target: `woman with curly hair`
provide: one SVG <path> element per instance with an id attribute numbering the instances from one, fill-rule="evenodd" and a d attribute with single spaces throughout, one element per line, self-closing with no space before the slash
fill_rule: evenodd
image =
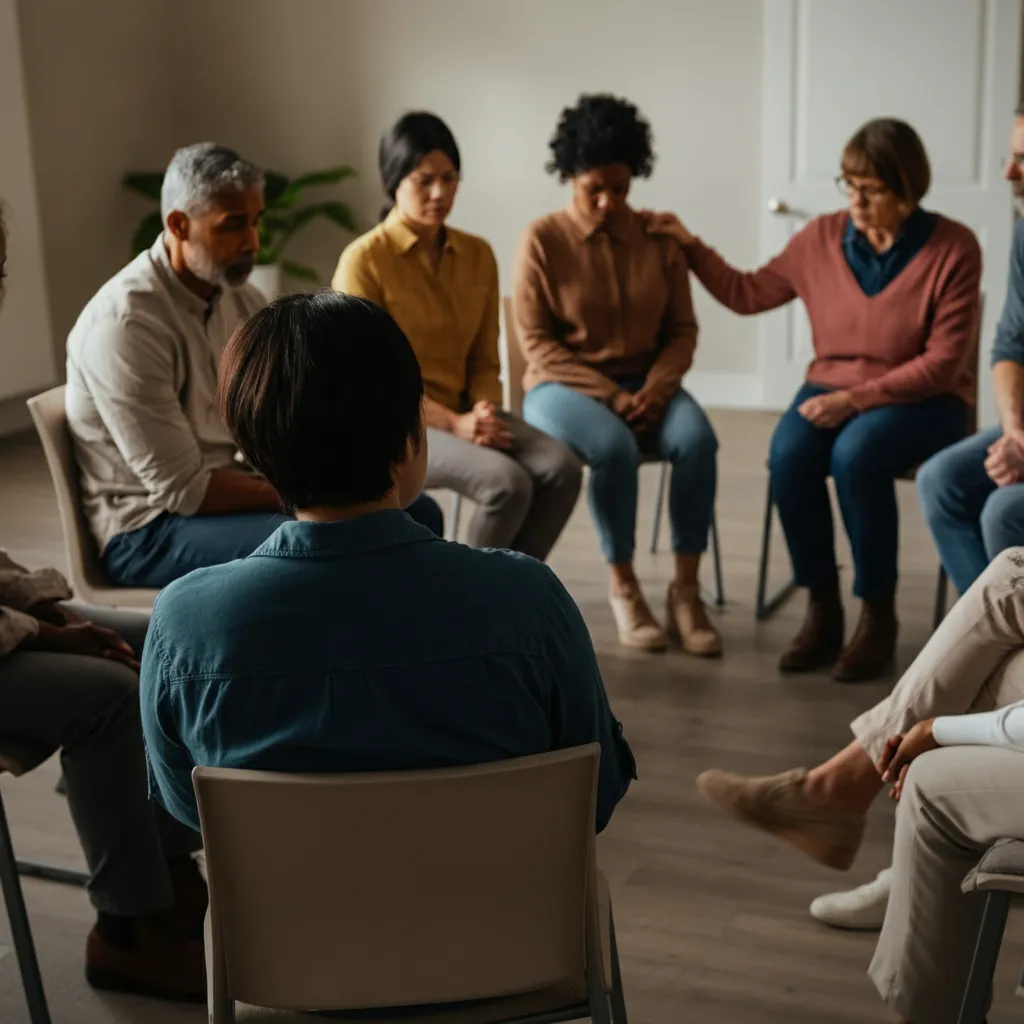
<path id="1" fill-rule="evenodd" d="M 379 149 L 380 174 L 389 203 L 378 226 L 351 243 L 343 252 L 333 282 L 334 288 L 369 300 L 387 311 L 399 324 L 412 345 L 422 368 L 426 392 L 424 409 L 428 432 L 428 487 L 447 488 L 471 499 L 476 508 L 466 536 L 470 547 L 512 549 L 545 560 L 576 504 L 583 475 L 579 461 L 565 446 L 501 408 L 498 343 L 500 299 L 497 264 L 487 241 L 448 225 L 460 179 L 461 155 L 449 127 L 436 115 L 423 111 L 404 114 L 383 134 Z"/>
<path id="2" fill-rule="evenodd" d="M 687 264 L 682 248 L 669 238 L 652 236 L 627 199 L 633 177 L 649 177 L 654 165 L 650 127 L 631 103 L 608 95 L 588 95 L 564 111 L 551 142 L 550 172 L 571 186 L 569 206 L 531 223 L 522 240 L 515 268 L 514 306 L 517 334 L 526 359 L 524 415 L 527 422 L 568 444 L 590 468 L 589 504 L 610 573 L 610 600 L 621 644 L 634 648 L 664 651 L 670 635 L 691 655 L 720 655 L 722 643 L 699 598 L 698 565 L 706 546 L 715 497 L 717 439 L 701 407 L 679 384 L 692 362 L 698 330 L 692 307 Z M 676 573 L 667 594 L 667 634 L 647 604 L 633 568 L 639 464 L 646 453 L 656 453 L 672 463 L 669 508 Z"/>
<path id="3" fill-rule="evenodd" d="M 970 228 L 919 206 L 930 185 L 930 166 L 923 143 L 909 123 L 883 117 L 861 126 L 844 147 L 837 182 L 849 208 L 814 218 L 764 267 L 749 273 L 734 268 L 671 215 L 654 217 L 650 230 L 666 232 L 682 245 L 694 274 L 717 300 L 736 313 L 751 314 L 774 309 L 798 298 L 807 306 L 815 349 L 805 382 L 776 428 L 770 446 L 771 491 L 785 532 L 797 583 L 810 591 L 804 626 L 779 661 L 781 671 L 801 672 L 834 664 L 833 677 L 843 681 L 868 680 L 881 672 L 894 656 L 898 626 L 894 605 L 897 577 L 898 523 L 894 480 L 965 435 L 976 386 L 972 348 L 979 308 L 982 252 Z M 844 617 L 834 550 L 833 517 L 825 479 L 832 476 L 855 564 L 854 593 L 864 602 L 858 627 L 844 648 Z"/>

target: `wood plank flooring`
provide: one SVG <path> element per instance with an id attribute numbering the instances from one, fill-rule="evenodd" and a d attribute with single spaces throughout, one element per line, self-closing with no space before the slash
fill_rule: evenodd
<path id="1" fill-rule="evenodd" d="M 818 761 L 849 740 L 849 719 L 884 695 L 896 677 L 871 685 L 842 686 L 821 675 L 784 679 L 774 669 L 778 651 L 798 626 L 803 598 L 795 599 L 767 624 L 754 622 L 753 603 L 766 477 L 763 461 L 774 415 L 730 411 L 711 414 L 721 442 L 718 511 L 728 604 L 718 615 L 727 651 L 721 662 L 701 662 L 679 654 L 639 655 L 618 647 L 605 597 L 606 579 L 583 500 L 551 561 L 579 603 L 593 634 L 614 709 L 635 752 L 640 775 L 599 844 L 599 858 L 612 887 L 630 1018 L 633 1024 L 864 1024 L 889 1020 L 865 974 L 874 944 L 873 936 L 833 932 L 817 925 L 806 913 L 810 899 L 832 888 L 865 880 L 888 862 L 893 811 L 881 800 L 874 809 L 861 859 L 848 877 L 809 864 L 793 852 L 718 817 L 696 799 L 692 779 L 708 766 L 764 773 Z M 81 978 L 82 943 L 91 915 L 83 893 L 49 884 L 24 882 L 55 1022 L 95 1024 L 135 1021 L 202 1023 L 204 1008 L 172 1006 L 93 993 Z M 40 451 L 31 436 L 0 442 L 0 541 L 17 557 L 36 565 L 64 565 L 55 503 Z M 51 763 L 23 780 L 1 780 L 16 845 L 23 854 L 75 864 L 81 860 L 64 804 L 52 791 L 57 767 Z M 908 664 L 929 635 L 937 562 L 910 485 L 900 485 L 902 532 L 899 664 Z M 638 570 L 659 615 L 671 569 L 666 530 L 660 554 L 645 554 L 657 468 L 642 470 Z M 1024 954 L 1024 926 L 1011 916 L 989 1024 L 1024 1019 L 1024 1006 L 1012 996 Z M 0 958 L 0 1022 L 14 1024 L 27 1021 L 13 955 Z M 773 576 L 780 581 L 789 565 L 777 533 Z M 0 948 L 8 944 L 5 919 L 0 922 Z M 848 551 L 840 546 L 841 563 L 850 566 Z"/>

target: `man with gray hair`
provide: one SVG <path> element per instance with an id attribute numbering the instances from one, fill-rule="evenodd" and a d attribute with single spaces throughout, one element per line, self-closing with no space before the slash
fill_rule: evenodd
<path id="1" fill-rule="evenodd" d="M 115 585 L 158 588 L 191 571 L 251 554 L 284 522 L 277 494 L 263 479 L 238 466 L 235 449 L 216 409 L 217 372 L 224 347 L 237 325 L 265 304 L 265 297 L 247 281 L 259 250 L 259 226 L 264 207 L 262 171 L 227 147 L 204 142 L 177 150 L 165 172 L 160 198 L 164 230 L 155 243 L 106 283 L 86 306 L 68 338 L 66 408 L 78 462 L 84 506 L 106 570 Z M 440 509 L 427 497 L 409 511 L 437 533 L 442 529 Z"/>

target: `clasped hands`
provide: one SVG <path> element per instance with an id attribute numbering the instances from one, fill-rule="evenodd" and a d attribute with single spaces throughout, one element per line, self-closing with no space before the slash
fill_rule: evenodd
<path id="1" fill-rule="evenodd" d="M 118 662 L 138 673 L 140 669 L 138 655 L 120 635 L 113 630 L 82 618 L 57 601 L 45 601 L 34 606 L 27 612 L 39 622 L 38 635 L 25 645 L 24 649 L 99 657 Z"/>
<path id="2" fill-rule="evenodd" d="M 1002 487 L 1018 483 L 1024 480 L 1024 429 L 1017 428 L 1005 432 L 988 448 L 984 468 L 989 477 L 997 486 Z"/>
<path id="3" fill-rule="evenodd" d="M 498 414 L 498 409 L 491 401 L 481 400 L 475 403 L 470 411 L 454 418 L 452 429 L 453 435 L 476 445 L 507 450 L 512 447 L 513 439 L 509 426 Z"/>

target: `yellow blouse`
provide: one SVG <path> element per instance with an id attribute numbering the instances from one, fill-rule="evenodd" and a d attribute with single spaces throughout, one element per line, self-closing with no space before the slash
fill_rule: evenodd
<path id="1" fill-rule="evenodd" d="M 342 254 L 332 282 L 333 289 L 363 297 L 384 308 L 405 332 L 420 362 L 427 396 L 455 412 L 462 412 L 479 399 L 501 404 L 502 395 L 498 349 L 499 321 L 499 287 L 496 261 L 488 243 L 480 238 L 448 227 L 440 267 L 435 271 L 416 234 L 403 223 L 394 209 L 381 224 L 352 242 Z"/>

